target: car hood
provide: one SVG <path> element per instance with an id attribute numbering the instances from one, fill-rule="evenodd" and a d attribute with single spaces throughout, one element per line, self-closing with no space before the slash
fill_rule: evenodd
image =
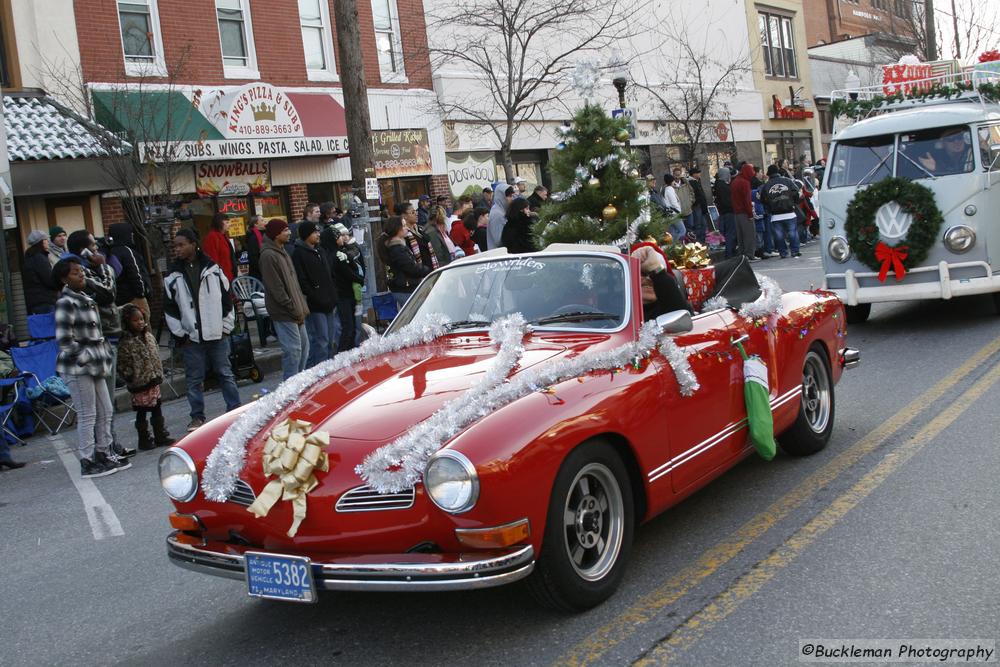
<path id="1" fill-rule="evenodd" d="M 387 442 L 397 437 L 441 408 L 444 403 L 460 395 L 490 368 L 497 351 L 486 335 L 445 338 L 435 343 L 408 348 L 340 371 L 322 380 L 290 405 L 279 418 L 292 417 L 305 420 L 328 432 L 332 442 L 338 440 Z M 550 341 L 536 339 L 526 342 L 524 354 L 515 372 L 522 370 L 561 354 L 566 350 L 566 346 Z"/>

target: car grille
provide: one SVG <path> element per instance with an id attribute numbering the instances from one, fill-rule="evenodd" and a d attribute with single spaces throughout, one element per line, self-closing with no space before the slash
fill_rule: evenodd
<path id="1" fill-rule="evenodd" d="M 386 494 L 380 494 L 369 486 L 360 486 L 352 489 L 345 493 L 337 502 L 335 508 L 337 512 L 354 512 L 409 509 L 414 503 L 414 489 L 408 489 L 398 493 Z"/>
<path id="2" fill-rule="evenodd" d="M 229 496 L 228 501 L 245 506 L 249 506 L 255 501 L 256 497 L 254 492 L 250 486 L 244 480 L 237 480 L 234 490 Z"/>

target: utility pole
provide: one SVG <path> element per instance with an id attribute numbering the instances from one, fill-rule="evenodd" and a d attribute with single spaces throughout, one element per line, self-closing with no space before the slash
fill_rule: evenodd
<path id="1" fill-rule="evenodd" d="M 958 19 L 958 14 L 956 4 L 956 0 L 951 0 L 951 4 L 954 36 L 954 56 L 956 60 L 961 60 L 962 54 L 960 39 Z"/>
<path id="2" fill-rule="evenodd" d="M 360 244 L 365 261 L 365 297 L 362 304 L 367 310 L 371 305 L 371 298 L 376 292 L 375 260 L 373 249 L 377 231 L 372 224 L 378 220 L 379 199 L 377 195 L 370 200 L 366 195 L 366 179 L 375 179 L 374 152 L 358 14 L 356 0 L 335 0 L 334 7 L 340 70 L 348 137 L 349 156 L 353 192 L 365 205 L 352 210 L 352 227 L 356 230 L 361 229 L 364 233 L 364 242 Z"/>
<path id="3" fill-rule="evenodd" d="M 926 39 L 926 57 L 927 61 L 933 61 L 938 59 L 933 0 L 924 0 L 924 4 L 925 8 L 924 12 Z"/>

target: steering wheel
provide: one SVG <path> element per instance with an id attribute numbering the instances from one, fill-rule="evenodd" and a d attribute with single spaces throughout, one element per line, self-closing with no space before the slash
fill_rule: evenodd
<path id="1" fill-rule="evenodd" d="M 568 304 L 556 309 L 552 314 L 553 316 L 579 312 L 592 313 L 600 312 L 599 309 L 592 306 L 581 304 Z"/>

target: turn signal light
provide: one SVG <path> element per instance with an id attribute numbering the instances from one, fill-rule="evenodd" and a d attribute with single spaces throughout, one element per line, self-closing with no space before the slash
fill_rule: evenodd
<path id="1" fill-rule="evenodd" d="M 182 514 L 174 512 L 169 515 L 170 526 L 176 530 L 191 532 L 203 532 L 204 526 L 196 515 L 190 514 Z"/>
<path id="2" fill-rule="evenodd" d="M 204 537 L 193 535 L 183 532 L 179 532 L 174 535 L 174 539 L 179 543 L 194 546 L 205 546 L 206 542 Z"/>
<path id="3" fill-rule="evenodd" d="M 527 540 L 530 536 L 529 519 L 525 518 L 514 522 L 500 526 L 480 529 L 455 529 L 457 539 L 464 545 L 473 548 L 489 549 L 510 546 Z"/>

